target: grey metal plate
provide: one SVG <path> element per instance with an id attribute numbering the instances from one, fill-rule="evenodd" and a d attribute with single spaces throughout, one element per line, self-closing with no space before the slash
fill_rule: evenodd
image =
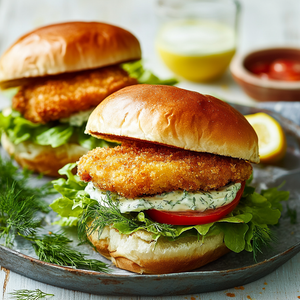
<path id="1" fill-rule="evenodd" d="M 140 275 L 128 272 L 107 274 L 97 272 L 81 270 L 58 266 L 40 261 L 34 257 L 0 246 L 0 265 L 15 272 L 38 281 L 69 289 L 95 294 L 122 296 L 126 295 L 149 296 L 183 295 L 214 291 L 244 285 L 260 278 L 272 272 L 300 251 L 300 228 L 298 224 L 291 224 L 290 220 L 286 215 L 286 207 L 284 207 L 283 215 L 278 226 L 273 227 L 278 240 L 271 248 L 265 249 L 264 253 L 259 255 L 255 264 L 251 253 L 244 252 L 239 254 L 230 253 L 216 261 L 194 271 L 174 274 L 158 275 Z M 276 114 L 268 112 L 280 121 L 287 134 L 288 140 L 288 150 L 286 158 L 279 165 L 266 167 L 258 166 L 254 169 L 255 184 L 259 188 L 277 186 L 286 181 L 283 190 L 290 190 L 289 208 L 296 209 L 299 217 L 300 215 L 300 127 L 294 123 Z M 245 114 L 257 112 L 257 109 L 233 104 L 233 106 Z"/>

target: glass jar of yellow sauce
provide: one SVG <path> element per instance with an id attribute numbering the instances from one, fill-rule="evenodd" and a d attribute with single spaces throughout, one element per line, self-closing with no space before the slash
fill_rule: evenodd
<path id="1" fill-rule="evenodd" d="M 240 9 L 239 1 L 231 0 L 159 0 L 157 3 L 157 8 L 160 19 L 160 24 L 155 43 L 156 48 L 161 58 L 168 68 L 176 74 L 188 80 L 198 82 L 210 81 L 218 78 L 225 72 L 236 50 L 237 40 L 237 26 Z"/>

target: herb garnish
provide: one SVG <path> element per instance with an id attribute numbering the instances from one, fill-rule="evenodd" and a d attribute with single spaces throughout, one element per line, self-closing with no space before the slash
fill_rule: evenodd
<path id="1" fill-rule="evenodd" d="M 9 159 L 3 159 L 0 154 L 0 187 L 1 191 L 0 198 L 0 238 L 4 238 L 4 246 L 9 247 L 13 247 L 15 236 L 20 236 L 30 241 L 39 259 L 43 261 L 53 263 L 58 265 L 104 272 L 109 272 L 106 264 L 100 261 L 86 258 L 87 255 L 75 250 L 70 247 L 71 240 L 66 237 L 63 233 L 55 233 L 46 235 L 38 236 L 36 232 L 42 228 L 42 222 L 45 214 L 49 212 L 48 204 L 43 198 L 55 192 L 49 182 L 37 188 L 33 188 L 29 186 L 29 177 L 32 173 L 27 170 L 20 171 Z"/>
<path id="2" fill-rule="evenodd" d="M 39 187 L 33 188 L 29 186 L 29 181 L 31 177 L 32 173 L 31 171 L 25 168 L 21 170 L 15 165 L 11 159 L 7 159 L 3 158 L 0 153 L 0 190 L 3 191 L 8 187 L 15 186 L 15 192 L 22 192 L 20 196 L 24 198 L 28 196 L 34 196 L 35 200 L 32 205 L 43 212 L 49 212 L 48 204 L 44 200 L 45 197 L 56 192 L 52 187 L 51 183 L 47 183 Z"/>
<path id="3" fill-rule="evenodd" d="M 13 299 L 22 300 L 36 300 L 48 297 L 51 297 L 55 295 L 53 294 L 49 294 L 45 293 L 38 289 L 34 290 L 23 289 L 19 290 L 15 290 L 14 292 L 10 293 L 13 297 Z"/>
<path id="4" fill-rule="evenodd" d="M 88 205 L 82 214 L 78 222 L 78 230 L 79 238 L 84 241 L 87 235 L 91 235 L 96 229 L 100 235 L 106 225 L 114 224 L 114 227 L 123 231 L 133 232 L 142 229 L 149 231 L 158 236 L 161 234 L 163 234 L 172 238 L 175 238 L 176 234 L 176 229 L 172 228 L 172 225 L 154 222 L 146 218 L 143 212 L 137 213 L 129 213 L 125 214 L 121 213 L 118 207 L 116 202 L 112 201 L 108 192 L 107 195 L 106 206 L 96 204 L 92 205 Z"/>
<path id="5" fill-rule="evenodd" d="M 253 255 L 255 262 L 257 262 L 256 258 L 257 258 L 258 253 L 263 253 L 262 249 L 264 249 L 266 247 L 270 247 L 271 242 L 276 241 L 276 238 L 270 229 L 271 228 L 266 227 L 254 226 L 253 233 L 253 239 L 252 243 L 253 251 Z"/>
<path id="6" fill-rule="evenodd" d="M 23 235 L 34 234 L 36 228 L 40 226 L 40 221 L 34 218 L 38 210 L 32 203 L 36 199 L 32 196 L 21 197 L 22 191 L 17 191 L 16 184 L 14 181 L 11 187 L 7 186 L 5 190 L 0 195 L 0 237 L 5 237 L 4 245 L 7 247 L 12 247 L 15 236 L 20 233 Z"/>
<path id="7" fill-rule="evenodd" d="M 80 252 L 71 248 L 69 244 L 72 242 L 64 233 L 49 233 L 44 235 L 40 237 L 36 236 L 22 236 L 26 239 L 32 242 L 32 245 L 36 253 L 40 260 L 62 266 L 67 266 L 79 269 L 84 269 L 97 271 L 104 272 L 108 272 L 109 270 L 106 264 L 98 260 L 94 259 L 87 259 L 86 257 L 87 255 Z"/>
<path id="8" fill-rule="evenodd" d="M 27 170 L 19 171 L 17 167 L 13 164 L 11 160 L 3 159 L 0 155 L 0 190 L 2 191 L 0 195 L 0 238 L 5 237 L 4 245 L 8 247 L 12 246 L 15 236 L 19 233 L 24 234 L 22 235 L 34 234 L 36 228 L 40 226 L 41 220 L 37 218 L 37 212 L 41 212 L 45 213 L 49 212 L 48 204 L 44 201 L 44 197 L 54 192 L 49 183 L 37 188 L 33 188 L 29 187 L 28 183 L 31 172 Z"/>

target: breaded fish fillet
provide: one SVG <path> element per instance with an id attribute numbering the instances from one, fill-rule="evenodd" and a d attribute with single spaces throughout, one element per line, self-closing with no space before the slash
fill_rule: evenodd
<path id="1" fill-rule="evenodd" d="M 101 189 L 119 193 L 119 194 L 128 198 L 132 198 L 144 195 L 152 195 L 181 189 L 191 191 L 216 189 L 225 185 L 230 182 L 240 182 L 248 179 L 252 172 L 252 168 L 251 164 L 242 160 L 205 153 L 201 153 L 160 146 L 143 143 L 125 143 L 115 148 L 106 149 L 96 148 L 85 155 L 79 160 L 78 169 L 78 174 L 83 181 L 92 181 L 95 187 Z"/>
<path id="2" fill-rule="evenodd" d="M 22 87 L 13 99 L 12 104 L 14 109 L 20 111 L 25 118 L 35 123 L 45 123 L 63 118 L 66 118 L 77 112 L 87 110 L 97 106 L 103 99 L 112 93 L 126 86 L 130 85 L 137 84 L 137 80 L 129 76 L 128 73 L 118 66 L 111 66 L 94 70 L 85 71 L 78 73 L 59 75 L 49 79 L 40 79 L 33 83 Z"/>

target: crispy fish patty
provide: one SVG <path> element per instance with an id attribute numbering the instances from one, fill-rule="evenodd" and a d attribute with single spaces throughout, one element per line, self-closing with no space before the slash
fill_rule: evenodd
<path id="1" fill-rule="evenodd" d="M 119 193 L 119 194 L 128 198 L 133 198 L 138 196 L 159 194 L 164 192 L 168 192 L 180 189 L 190 191 L 202 190 L 206 191 L 219 188 L 230 182 L 240 182 L 248 179 L 252 171 L 252 167 L 250 163 L 237 159 L 205 153 L 200 153 L 155 145 L 134 143 L 135 144 L 127 144 L 113 148 L 107 149 L 97 148 L 91 151 L 80 159 L 78 166 L 78 174 L 83 181 L 92 181 L 97 188 Z"/>
<path id="2" fill-rule="evenodd" d="M 137 80 L 129 76 L 128 73 L 118 66 L 111 66 L 95 70 L 85 71 L 78 73 L 73 73 L 59 75 L 49 79 L 40 79 L 33 83 L 21 87 L 19 91 L 13 99 L 12 104 L 13 108 L 21 112 L 24 117 L 29 120 L 36 123 L 45 123 L 63 118 L 66 118 L 79 111 L 84 111 L 97 106 L 103 99 L 112 93 L 126 86 L 130 85 L 137 84 Z"/>

